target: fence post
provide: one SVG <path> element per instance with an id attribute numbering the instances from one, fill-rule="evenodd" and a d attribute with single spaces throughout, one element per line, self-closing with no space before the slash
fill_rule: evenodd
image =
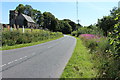
<path id="1" fill-rule="evenodd" d="M 24 27 L 23 25 L 23 34 L 25 32 Z"/>
<path id="2" fill-rule="evenodd" d="M 10 25 L 7 25 L 7 28 L 9 32 L 10 30 Z"/>
<path id="3" fill-rule="evenodd" d="M 31 27 L 31 33 L 33 30 L 32 25 Z"/>
<path id="4" fill-rule="evenodd" d="M 10 28 L 10 31 L 13 31 L 12 25 Z"/>
<path id="5" fill-rule="evenodd" d="M 14 30 L 17 30 L 15 23 L 14 25 Z"/>
<path id="6" fill-rule="evenodd" d="M 4 27 L 3 24 L 0 24 L 2 27 L 3 32 L 4 31 Z"/>
<path id="7" fill-rule="evenodd" d="M 17 25 L 17 30 L 19 30 L 19 25 Z"/>

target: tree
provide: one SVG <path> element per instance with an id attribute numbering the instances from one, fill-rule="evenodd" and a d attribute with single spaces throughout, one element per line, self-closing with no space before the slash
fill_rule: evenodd
<path id="1" fill-rule="evenodd" d="M 66 34 L 71 34 L 72 31 L 72 27 L 68 24 L 70 23 L 64 22 L 64 26 L 62 30 L 63 33 Z"/>
<path id="2" fill-rule="evenodd" d="M 33 17 L 33 10 L 32 6 L 28 5 L 25 5 L 24 15 L 25 14 L 29 16 Z"/>
<path id="3" fill-rule="evenodd" d="M 43 16 L 41 12 L 42 11 L 39 11 L 35 9 L 32 10 L 33 14 L 33 16 L 32 14 L 34 21 L 35 19 L 35 22 L 41 26 L 43 26 Z"/>
<path id="4" fill-rule="evenodd" d="M 19 4 L 16 8 L 15 10 L 18 11 L 19 14 L 22 13 L 32 17 L 32 16 L 34 13 L 33 14 L 33 9 L 30 5 L 26 5 L 24 6 L 23 4 Z"/>
<path id="5" fill-rule="evenodd" d="M 76 23 L 76 27 L 75 31 L 78 30 L 78 29 L 84 27 L 82 25 L 78 23 L 77 25 Z"/>
<path id="6" fill-rule="evenodd" d="M 115 7 L 110 11 L 110 15 L 109 16 L 105 16 L 101 19 L 98 19 L 98 21 L 97 26 L 103 30 L 105 36 L 109 35 L 108 34 L 108 32 L 110 32 L 114 29 L 114 25 L 118 22 L 119 22 L 120 18 L 120 8 Z M 116 18 L 118 19 L 115 19 Z"/>
<path id="7" fill-rule="evenodd" d="M 116 9 L 113 9 L 111 13 L 112 16 L 114 16 L 114 18 L 117 22 L 117 25 L 116 23 L 111 33 L 109 33 L 110 38 L 111 36 L 110 43 L 113 47 L 112 50 L 112 52 L 117 56 L 115 57 L 120 57 L 120 20 L 119 22 L 120 18 L 120 8 Z"/>
<path id="8" fill-rule="evenodd" d="M 72 27 L 72 31 L 75 31 L 77 28 L 77 26 L 75 22 L 71 21 L 68 22 L 71 27 Z"/>
<path id="9" fill-rule="evenodd" d="M 64 21 L 62 20 L 58 20 L 57 29 L 56 30 L 60 32 L 62 32 L 62 30 L 64 27 Z"/>
<path id="10" fill-rule="evenodd" d="M 45 12 L 43 13 L 44 19 L 44 28 L 46 28 L 50 30 L 51 31 L 56 31 L 57 21 L 54 15 L 49 12 Z"/>
<path id="11" fill-rule="evenodd" d="M 67 21 L 72 28 L 72 31 L 74 31 L 78 29 L 78 28 L 82 26 L 80 24 L 76 24 L 76 23 L 68 19 L 64 19 L 63 21 Z"/>
<path id="12" fill-rule="evenodd" d="M 56 30 L 63 33 L 64 34 L 70 34 L 72 32 L 72 28 L 67 21 L 62 20 L 58 20 L 57 30 L 56 28 Z"/>
<path id="13" fill-rule="evenodd" d="M 19 12 L 17 13 L 24 13 L 25 7 L 23 4 L 19 4 L 16 8 L 15 10 Z"/>
<path id="14" fill-rule="evenodd" d="M 113 17 L 109 16 L 105 16 L 101 19 L 98 19 L 98 23 L 97 26 L 101 28 L 99 29 L 102 29 L 104 33 L 105 36 L 107 36 L 109 31 L 110 33 L 114 27 L 114 26 L 116 23 L 116 22 Z"/>
<path id="15" fill-rule="evenodd" d="M 115 7 L 111 10 L 110 11 L 110 16 L 112 16 L 114 18 L 118 17 L 119 14 L 120 16 L 120 8 Z"/>

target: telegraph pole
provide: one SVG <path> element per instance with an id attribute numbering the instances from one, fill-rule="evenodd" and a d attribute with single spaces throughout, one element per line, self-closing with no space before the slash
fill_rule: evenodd
<path id="1" fill-rule="evenodd" d="M 118 3 L 118 8 L 120 8 L 120 0 Z"/>
<path id="2" fill-rule="evenodd" d="M 79 16 L 78 13 L 79 15 L 78 8 L 78 0 L 76 0 L 76 8 L 77 20 L 78 25 L 80 21 L 78 18 Z"/>

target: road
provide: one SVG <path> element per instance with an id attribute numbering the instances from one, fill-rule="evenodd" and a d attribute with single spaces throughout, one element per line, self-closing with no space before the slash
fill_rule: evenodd
<path id="1" fill-rule="evenodd" d="M 63 71 L 67 63 L 71 56 L 74 49 L 76 43 L 76 39 L 73 37 L 65 35 L 65 36 L 59 39 L 44 43 L 32 46 L 21 48 L 10 50 L 6 50 L 2 51 L 2 65 L 2 71 L 0 71 L 1 74 L 2 72 L 2 77 L 5 78 L 59 78 Z"/>

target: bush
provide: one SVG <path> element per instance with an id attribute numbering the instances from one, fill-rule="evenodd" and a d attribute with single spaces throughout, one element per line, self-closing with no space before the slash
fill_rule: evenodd
<path id="1" fill-rule="evenodd" d="M 120 22 L 118 23 L 114 26 L 114 28 L 113 32 L 109 34 L 111 38 L 110 41 L 111 46 L 113 46 L 113 49 L 111 49 L 112 52 L 119 57 L 120 55 Z"/>
<path id="2" fill-rule="evenodd" d="M 73 31 L 71 34 L 72 36 L 76 36 L 77 38 L 78 34 L 77 31 Z"/>
<path id="3" fill-rule="evenodd" d="M 101 31 L 99 28 L 92 28 L 84 27 L 80 27 L 77 31 L 73 31 L 71 34 L 71 35 L 79 37 L 78 36 L 81 34 L 90 34 L 99 35 L 103 35 L 102 29 Z"/>

